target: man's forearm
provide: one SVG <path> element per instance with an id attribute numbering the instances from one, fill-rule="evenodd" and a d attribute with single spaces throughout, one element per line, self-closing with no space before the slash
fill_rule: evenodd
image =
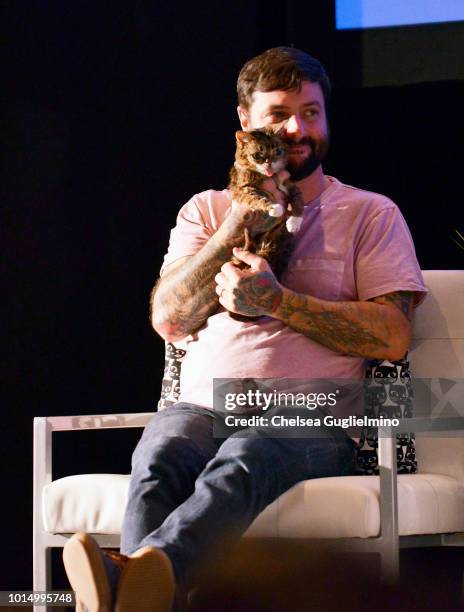
<path id="1" fill-rule="evenodd" d="M 365 358 L 396 360 L 402 358 L 408 349 L 411 335 L 410 326 L 406 317 L 394 306 L 366 301 L 331 302 L 301 294 L 283 288 L 279 302 L 271 316 L 280 320 L 296 331 L 337 352 Z"/>
<path id="2" fill-rule="evenodd" d="M 176 341 L 197 330 L 204 324 L 206 320 L 218 307 L 218 297 L 215 291 L 216 284 L 214 278 L 221 266 L 232 258 L 232 248 L 243 240 L 243 229 L 233 218 L 229 217 L 203 247 L 200 251 L 190 258 L 180 267 L 162 277 L 152 292 L 151 300 L 152 324 L 156 331 L 167 341 Z"/>

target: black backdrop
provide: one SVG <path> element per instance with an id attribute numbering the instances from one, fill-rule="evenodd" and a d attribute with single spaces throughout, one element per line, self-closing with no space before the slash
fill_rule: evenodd
<path id="1" fill-rule="evenodd" d="M 464 253 L 452 240 L 454 229 L 464 230 L 460 203 L 461 164 L 459 131 L 463 102 L 463 81 L 451 81 L 366 89 L 362 87 L 362 35 L 358 32 L 336 33 L 331 3 L 281 2 L 277 12 L 261 1 L 221 3 L 68 2 L 42 0 L 11 4 L 2 21 L 7 34 L 6 107 L 2 123 L 4 158 L 2 185 L 4 249 L 2 264 L 5 287 L 2 297 L 5 348 L 3 352 L 5 400 L 2 411 L 3 559 L 0 589 L 31 588 L 32 416 L 151 410 L 156 403 L 163 364 L 163 344 L 149 328 L 147 304 L 178 208 L 196 191 L 225 185 L 234 147 L 236 75 L 245 60 L 268 47 L 292 43 L 322 59 L 334 80 L 334 93 L 330 111 L 333 145 L 324 170 L 345 182 L 387 194 L 399 204 L 411 228 L 422 268 L 462 268 Z M 61 436 L 57 446 L 56 474 L 91 471 L 129 471 L 130 452 L 139 433 Z"/>

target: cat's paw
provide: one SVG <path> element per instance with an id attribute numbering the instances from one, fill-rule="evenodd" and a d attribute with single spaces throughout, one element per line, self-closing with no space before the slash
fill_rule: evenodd
<path id="1" fill-rule="evenodd" d="M 287 229 L 290 233 L 294 233 L 298 232 L 301 226 L 303 219 L 302 217 L 290 216 L 286 221 L 286 225 Z"/>
<path id="2" fill-rule="evenodd" d="M 282 217 L 285 211 L 284 207 L 280 204 L 273 204 L 269 206 L 268 211 L 269 216 L 274 217 Z"/>

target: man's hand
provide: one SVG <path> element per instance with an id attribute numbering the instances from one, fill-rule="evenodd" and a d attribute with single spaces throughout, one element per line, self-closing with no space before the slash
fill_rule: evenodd
<path id="1" fill-rule="evenodd" d="M 232 262 L 225 263 L 215 278 L 217 284 L 216 289 L 220 304 L 229 311 L 252 317 L 272 314 L 278 306 L 282 298 L 282 289 L 265 259 L 257 255 L 235 247 L 232 252 L 236 258 L 251 266 L 245 270 L 241 269 Z"/>

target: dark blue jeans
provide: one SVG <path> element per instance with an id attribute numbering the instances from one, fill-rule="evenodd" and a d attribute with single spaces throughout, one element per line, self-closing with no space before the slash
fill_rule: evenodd
<path id="1" fill-rule="evenodd" d="M 333 427 L 323 430 L 322 437 L 309 437 L 276 438 L 260 435 L 254 429 L 244 430 L 225 439 L 213 437 L 213 423 L 218 417 L 213 411 L 191 404 L 179 403 L 153 415 L 133 455 L 132 470 L 127 506 L 122 530 L 121 551 L 129 555 L 142 546 L 158 547 L 166 553 L 172 562 L 175 575 L 179 585 L 185 587 L 190 569 L 208 553 L 225 535 L 235 534 L 238 538 L 265 507 L 298 482 L 306 479 L 351 474 L 354 469 L 354 442 L 341 430 Z"/>

